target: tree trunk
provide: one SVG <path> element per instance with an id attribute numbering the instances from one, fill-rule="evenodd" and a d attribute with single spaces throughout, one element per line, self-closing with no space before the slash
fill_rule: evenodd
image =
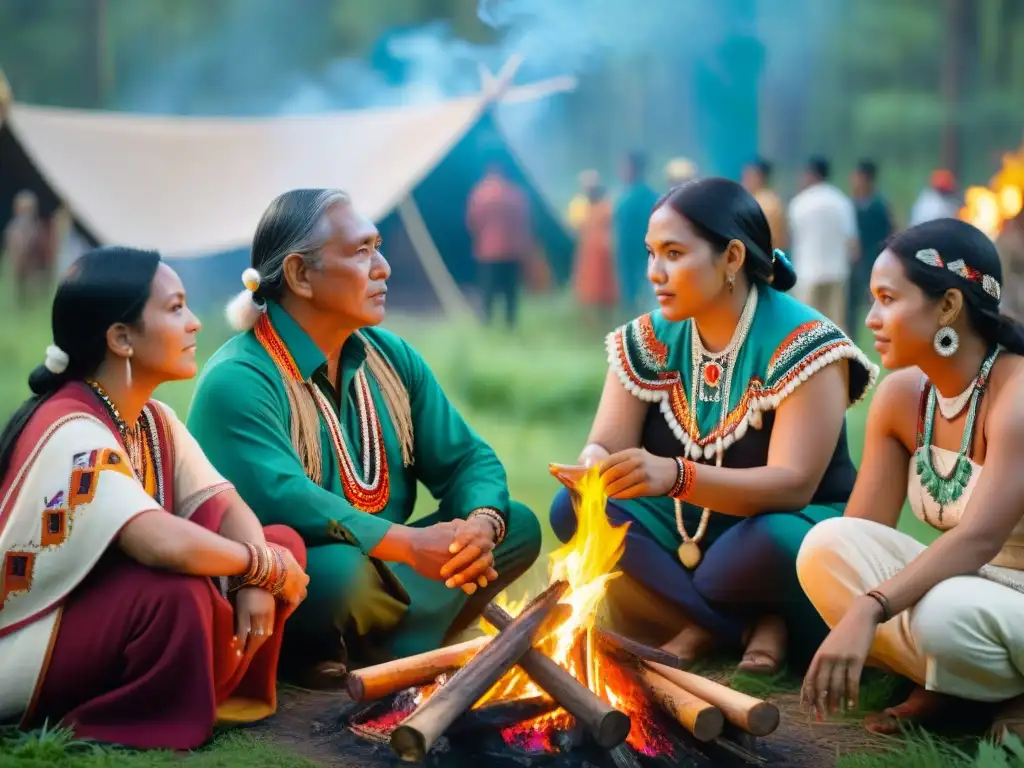
<path id="1" fill-rule="evenodd" d="M 942 84 L 942 96 L 945 108 L 945 119 L 942 133 L 941 150 L 941 164 L 960 178 L 965 170 L 962 148 L 962 125 L 967 107 L 966 95 L 969 91 L 971 62 L 974 57 L 975 11 L 970 0 L 945 0 L 945 53 L 943 57 Z"/>

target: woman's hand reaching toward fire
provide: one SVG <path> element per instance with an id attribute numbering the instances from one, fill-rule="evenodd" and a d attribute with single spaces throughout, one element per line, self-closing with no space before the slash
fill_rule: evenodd
<path id="1" fill-rule="evenodd" d="M 677 464 L 672 458 L 657 457 L 640 448 L 630 448 L 610 455 L 600 462 L 601 478 L 609 498 L 622 499 L 662 496 L 667 495 L 677 480 Z"/>

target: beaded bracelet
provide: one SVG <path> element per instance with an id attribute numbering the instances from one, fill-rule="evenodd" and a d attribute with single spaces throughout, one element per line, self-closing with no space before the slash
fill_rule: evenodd
<path id="1" fill-rule="evenodd" d="M 671 498 L 677 500 L 684 500 L 690 495 L 695 477 L 695 466 L 692 461 L 679 457 L 674 457 L 677 469 L 677 475 L 675 483 L 667 495 Z"/>
<path id="2" fill-rule="evenodd" d="M 504 519 L 498 511 L 492 508 L 487 507 L 483 507 L 472 511 L 467 519 L 471 520 L 477 517 L 482 517 L 490 523 L 494 531 L 495 545 L 500 544 L 505 537 L 507 531 L 507 527 Z"/>

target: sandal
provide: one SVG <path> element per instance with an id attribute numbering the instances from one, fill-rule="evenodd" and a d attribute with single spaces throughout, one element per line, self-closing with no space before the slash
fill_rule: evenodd
<path id="1" fill-rule="evenodd" d="M 763 650 L 752 649 L 745 652 L 740 663 L 737 667 L 737 670 L 749 674 L 770 676 L 778 673 L 781 667 L 781 661 L 768 652 Z"/>
<path id="2" fill-rule="evenodd" d="M 757 675 L 773 675 L 778 673 L 784 659 L 787 635 L 787 629 L 783 620 L 776 616 L 766 616 L 759 620 L 752 630 L 746 644 L 746 648 L 741 661 L 737 668 L 741 672 Z"/>

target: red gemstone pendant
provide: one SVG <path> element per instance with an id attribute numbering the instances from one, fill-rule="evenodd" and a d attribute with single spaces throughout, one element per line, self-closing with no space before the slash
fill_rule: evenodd
<path id="1" fill-rule="evenodd" d="M 721 381 L 722 373 L 722 367 L 716 362 L 707 362 L 703 368 L 703 378 L 706 385 L 713 388 L 717 387 Z"/>

